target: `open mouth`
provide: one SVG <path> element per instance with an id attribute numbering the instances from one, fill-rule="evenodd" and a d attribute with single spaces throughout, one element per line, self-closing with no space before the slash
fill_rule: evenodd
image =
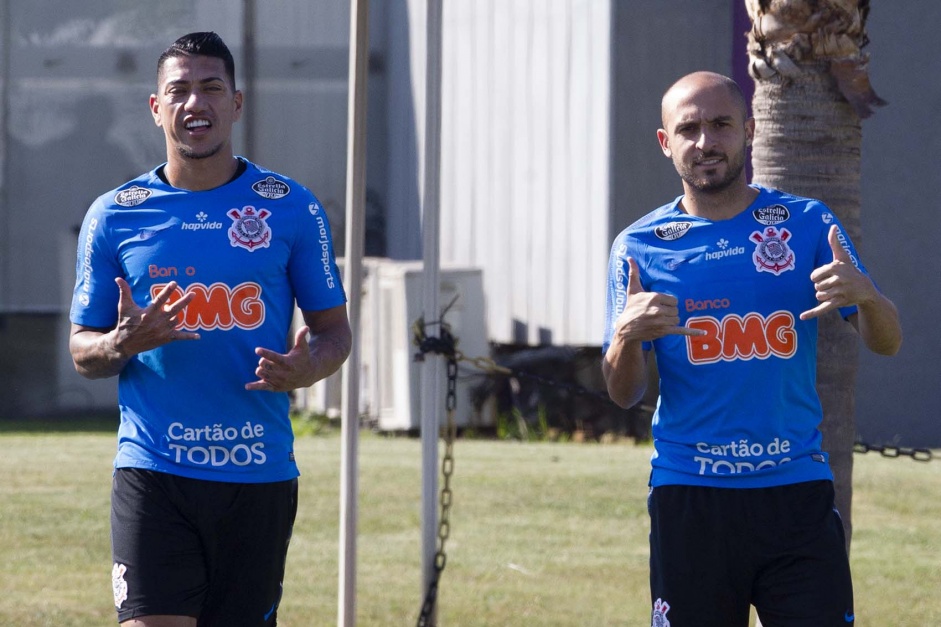
<path id="1" fill-rule="evenodd" d="M 185 128 L 190 131 L 194 131 L 203 128 L 208 128 L 212 126 L 208 120 L 202 119 L 195 119 L 189 121 L 185 123 Z"/>
<path id="2" fill-rule="evenodd" d="M 717 166 L 725 160 L 721 157 L 709 157 L 698 160 L 695 164 L 696 166 L 708 168 Z"/>

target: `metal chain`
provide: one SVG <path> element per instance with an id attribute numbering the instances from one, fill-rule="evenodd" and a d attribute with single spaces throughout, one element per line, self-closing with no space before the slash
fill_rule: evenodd
<path id="1" fill-rule="evenodd" d="M 498 365 L 493 359 L 485 357 L 468 358 L 458 351 L 457 356 L 459 360 L 469 363 L 478 369 L 488 374 L 497 374 L 528 379 L 547 386 L 566 389 L 578 395 L 595 397 L 613 404 L 607 394 L 589 389 L 579 385 L 562 382 L 536 375 L 517 369 L 513 369 Z M 910 457 L 916 461 L 928 462 L 933 460 L 933 452 L 927 448 L 900 447 L 889 445 L 874 445 L 856 441 L 853 452 L 863 454 L 871 451 L 881 453 L 883 457 L 894 458 L 905 456 Z"/>
<path id="2" fill-rule="evenodd" d="M 934 458 L 931 450 L 927 448 L 922 448 L 902 447 L 891 445 L 874 445 L 861 442 L 854 443 L 854 452 L 864 454 L 871 451 L 880 453 L 883 457 L 892 458 L 897 458 L 903 456 L 911 457 L 914 461 L 929 462 Z"/>
<path id="3" fill-rule="evenodd" d="M 439 352 L 447 356 L 446 425 L 441 427 L 441 436 L 444 442 L 444 452 L 441 462 L 441 469 L 443 480 L 439 503 L 440 509 L 437 544 L 432 577 L 417 622 L 418 627 L 426 627 L 432 625 L 440 579 L 447 560 L 445 546 L 450 534 L 450 515 L 453 499 L 450 482 L 454 468 L 454 452 L 453 447 L 457 432 L 455 417 L 457 398 L 457 386 L 458 360 L 457 353 L 454 349 L 454 339 L 447 326 L 441 323 L 441 338 L 427 338 L 424 334 L 424 324 L 416 329 L 416 340 L 423 351 L 415 358 L 423 358 L 424 352 Z"/>

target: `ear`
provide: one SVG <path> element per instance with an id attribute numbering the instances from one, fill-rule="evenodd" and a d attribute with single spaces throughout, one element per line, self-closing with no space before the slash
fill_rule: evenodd
<path id="1" fill-rule="evenodd" d="M 754 138 L 755 128 L 755 119 L 751 117 L 746 120 L 745 124 L 746 146 L 751 146 L 753 142 Z"/>
<path id="2" fill-rule="evenodd" d="M 234 119 L 235 121 L 239 120 L 242 112 L 243 98 L 243 94 L 241 90 L 236 90 L 234 94 Z"/>
<path id="3" fill-rule="evenodd" d="M 150 109 L 156 126 L 161 127 L 162 123 L 160 117 L 160 107 L 158 99 L 155 94 L 151 94 L 149 101 Z"/>
<path id="4" fill-rule="evenodd" d="M 672 159 L 672 151 L 669 146 L 669 136 L 667 132 L 663 129 L 657 129 L 657 137 L 662 151 L 665 156 Z"/>

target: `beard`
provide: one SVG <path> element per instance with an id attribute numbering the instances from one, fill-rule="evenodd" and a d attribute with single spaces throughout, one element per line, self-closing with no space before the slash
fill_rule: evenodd
<path id="1" fill-rule="evenodd" d="M 724 175 L 699 175 L 695 173 L 694 166 L 676 163 L 676 168 L 683 181 L 692 188 L 705 193 L 718 193 L 726 190 L 740 177 L 745 167 L 745 146 L 741 150 L 731 155 L 723 155 L 719 153 L 706 153 L 699 160 L 725 156 L 726 170 Z M 723 164 L 719 163 L 716 168 Z"/>
<path id="2" fill-rule="evenodd" d="M 205 159 L 213 156 L 219 153 L 223 146 L 223 144 L 221 143 L 203 152 L 197 152 L 186 146 L 179 143 L 176 148 L 179 155 L 185 158 L 196 160 Z"/>

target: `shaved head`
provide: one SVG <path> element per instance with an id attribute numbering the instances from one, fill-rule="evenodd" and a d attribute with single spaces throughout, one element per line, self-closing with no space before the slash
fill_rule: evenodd
<path id="1" fill-rule="evenodd" d="M 748 106 L 744 95 L 738 84 L 730 78 L 721 74 L 705 71 L 699 71 L 687 75 L 679 79 L 664 93 L 661 103 L 661 116 L 663 127 L 667 128 L 668 120 L 677 100 L 682 97 L 698 91 L 716 87 L 724 87 L 740 107 L 743 119 L 748 118 Z"/>

